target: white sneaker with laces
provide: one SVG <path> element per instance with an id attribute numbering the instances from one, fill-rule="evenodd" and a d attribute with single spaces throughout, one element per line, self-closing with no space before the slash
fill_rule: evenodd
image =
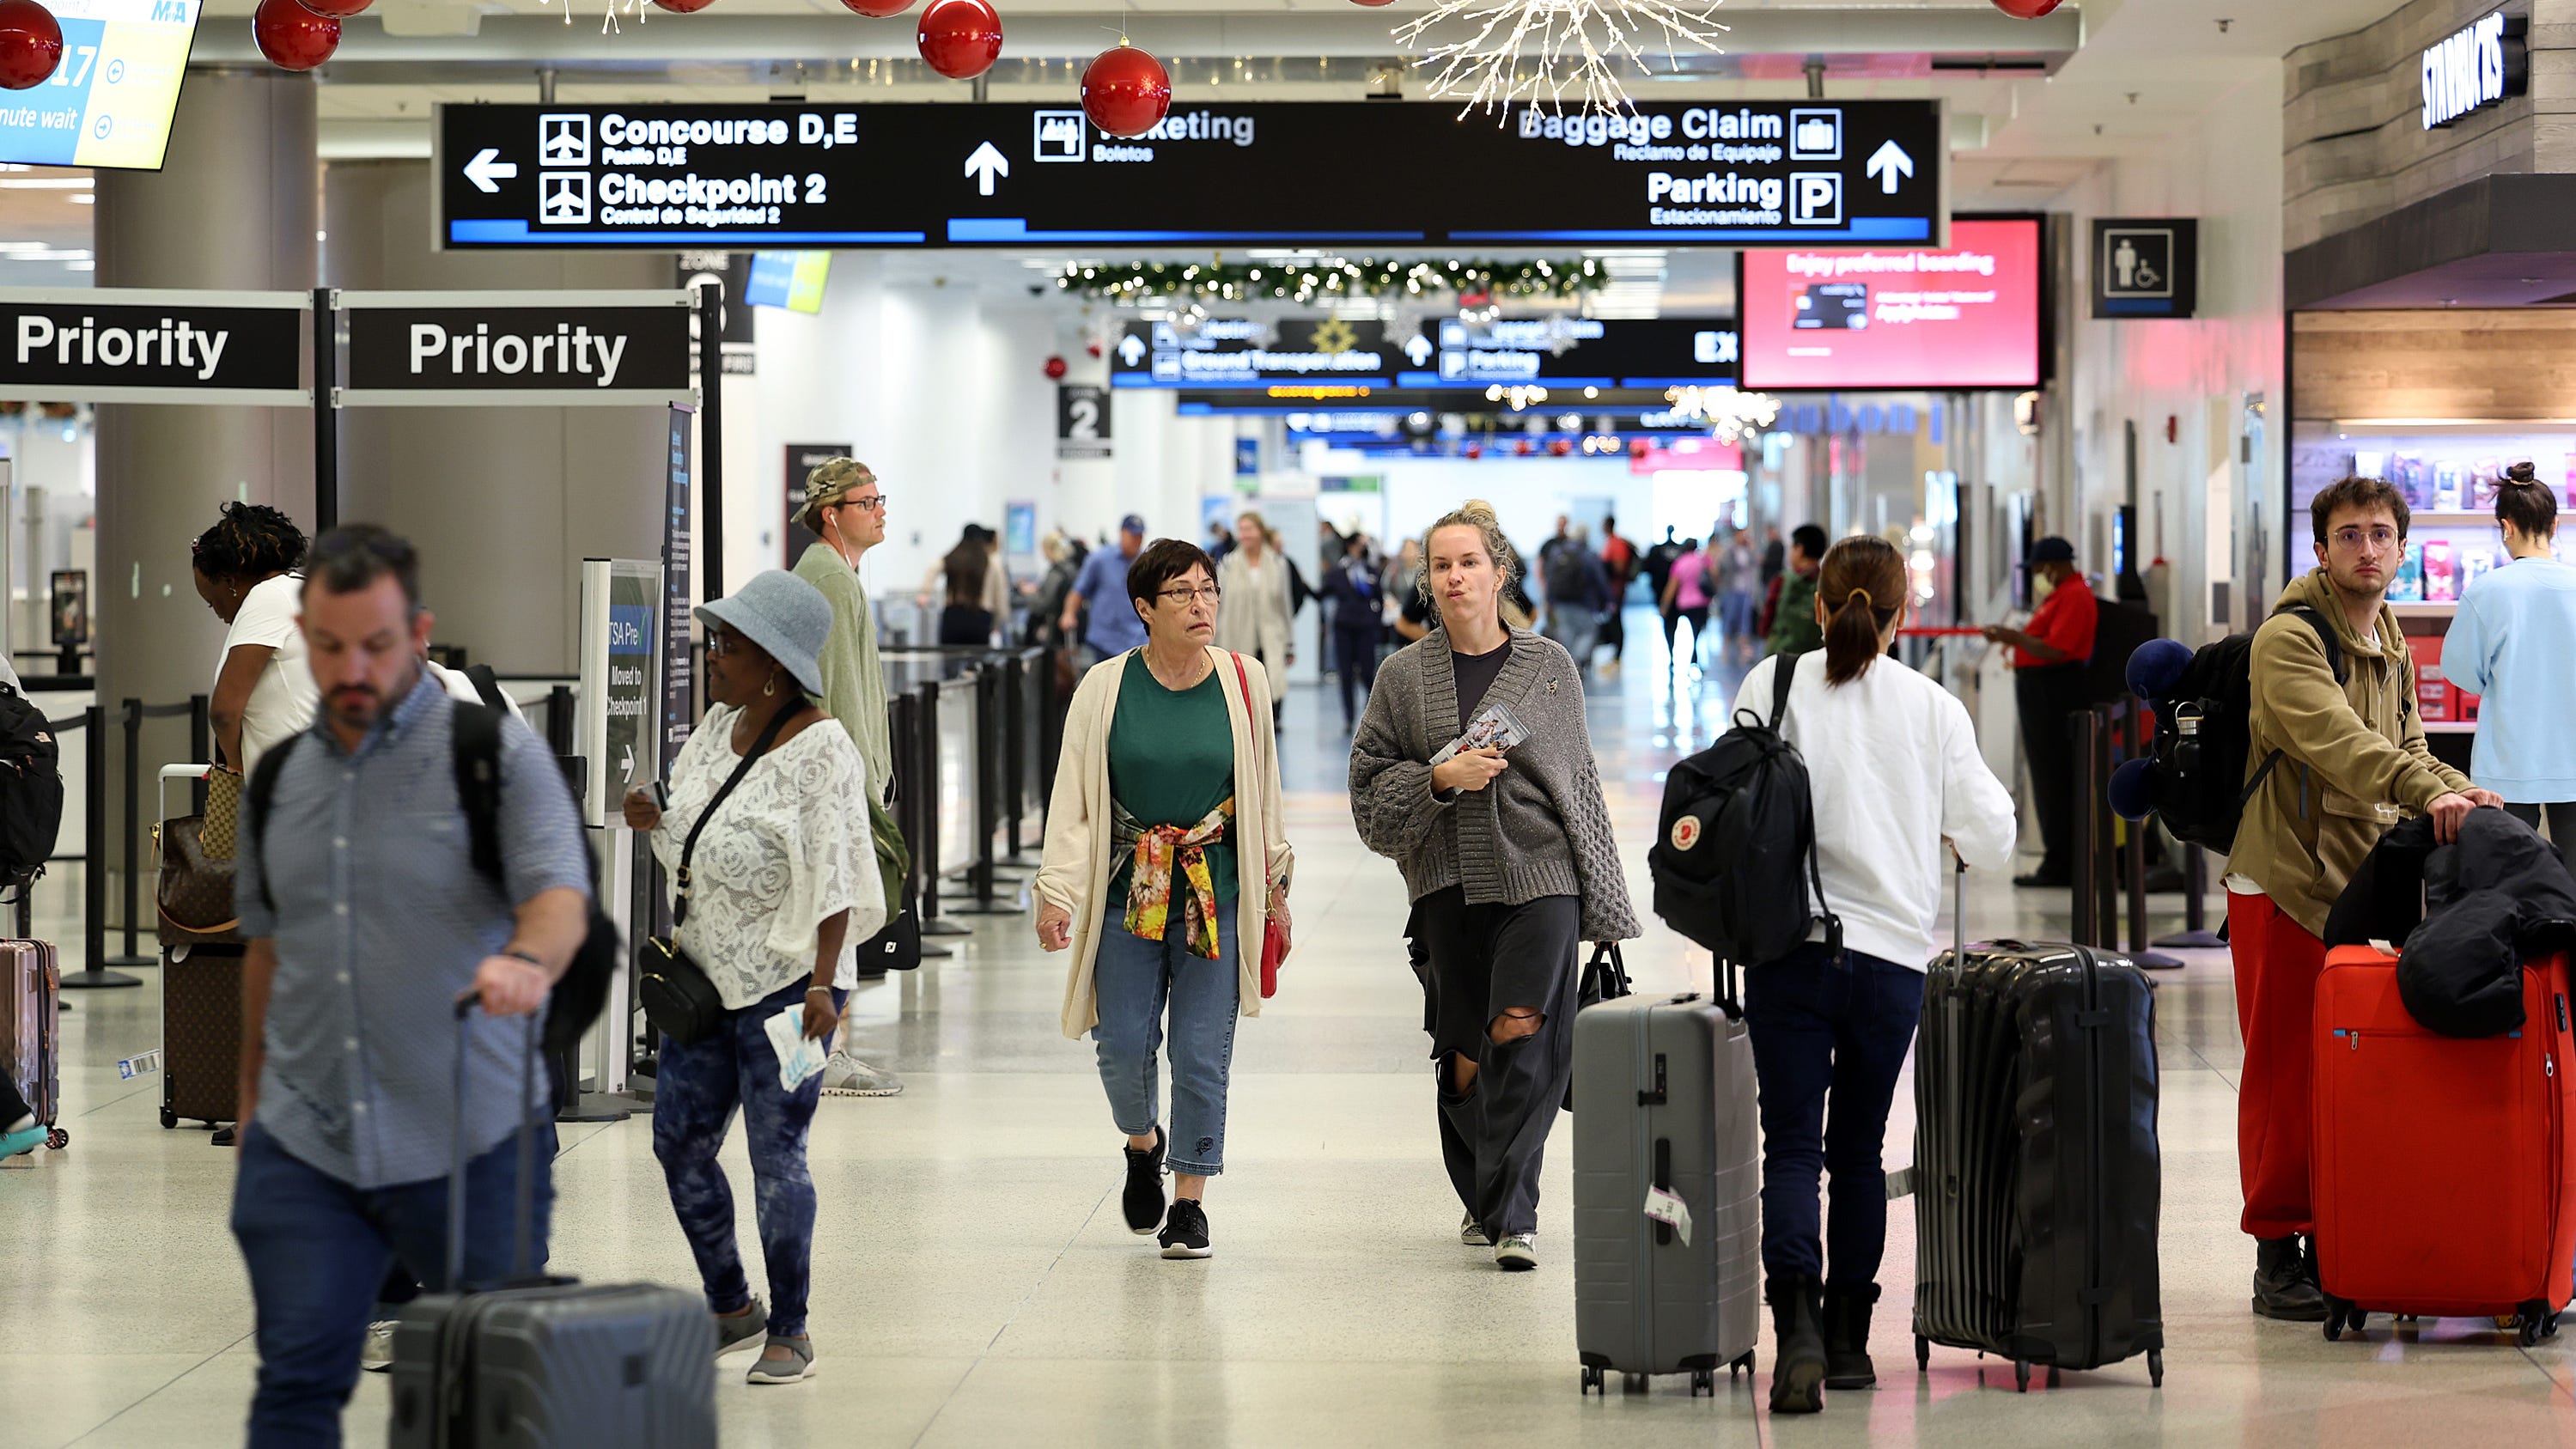
<path id="1" fill-rule="evenodd" d="M 820 1089 L 824 1095 L 863 1097 L 890 1097 L 900 1095 L 905 1089 L 904 1081 L 889 1071 L 870 1065 L 845 1052 L 835 1051 L 827 1060 Z"/>
<path id="2" fill-rule="evenodd" d="M 1476 1247 L 1490 1247 L 1492 1243 L 1471 1211 L 1463 1216 L 1459 1232 L 1459 1240 L 1463 1246 Z"/>
<path id="3" fill-rule="evenodd" d="M 1507 1271 L 1525 1271 L 1533 1269 L 1538 1265 L 1534 1242 L 1534 1233 L 1508 1234 L 1494 1248 L 1495 1260 L 1500 1268 Z"/>

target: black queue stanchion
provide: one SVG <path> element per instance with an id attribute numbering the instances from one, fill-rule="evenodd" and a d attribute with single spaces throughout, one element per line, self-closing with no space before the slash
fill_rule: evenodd
<path id="1" fill-rule="evenodd" d="M 2109 834 L 2103 797 L 2106 774 L 2097 758 L 2103 751 L 2103 722 L 2101 710 L 2089 709 L 2068 714 L 2066 727 L 2072 732 L 2073 814 L 2071 878 L 2072 916 L 2070 939 L 2081 946 L 2108 946 L 2107 929 L 2102 923 L 2109 912 L 2109 882 L 2102 858 Z"/>
<path id="2" fill-rule="evenodd" d="M 2146 869 L 2148 822 L 2127 822 L 2127 841 L 2120 855 L 2127 898 L 2128 922 L 2126 953 L 2137 966 L 2147 970 L 2179 969 L 2184 963 L 2179 959 L 2151 949 L 2147 924 Z M 2150 748 L 2142 705 L 2134 697 L 2109 707 L 2117 759 L 2108 763 L 2101 777 L 2104 817 L 2114 814 L 2107 807 L 2107 789 L 2112 770 Z"/>
<path id="3" fill-rule="evenodd" d="M 2154 939 L 2153 944 L 2159 947 L 2182 949 L 2214 949 L 2226 946 L 2228 942 L 2208 928 L 2204 898 L 2207 887 L 2207 862 L 2205 850 L 2197 844 L 2187 844 L 2184 851 L 2184 880 L 2185 930 Z"/>
<path id="4" fill-rule="evenodd" d="M 75 718 L 47 721 L 57 739 L 75 729 L 86 730 L 84 896 L 84 970 L 61 974 L 60 985 L 67 990 L 140 987 L 141 979 L 102 966 L 106 956 L 106 852 L 103 826 L 107 815 L 106 716 L 104 708 L 94 703 Z"/>
<path id="5" fill-rule="evenodd" d="M 122 700 L 124 779 L 121 905 L 123 952 L 103 961 L 108 968 L 146 967 L 158 964 L 157 958 L 139 954 L 140 913 L 139 882 L 141 877 L 140 842 L 143 833 L 140 812 L 142 729 L 144 720 L 187 717 L 192 722 L 192 759 L 204 759 L 208 752 L 202 734 L 207 729 L 209 697 L 200 694 L 183 703 L 150 707 L 134 697 Z M 202 796 L 202 781 L 194 788 Z"/>
<path id="6" fill-rule="evenodd" d="M 920 919 L 923 959 L 950 958 L 954 950 L 933 943 L 932 936 L 971 934 L 953 923 L 937 921 L 937 813 L 936 746 L 932 722 L 935 715 L 936 684 L 925 684 L 890 699 L 890 726 L 897 776 L 896 814 L 911 851 L 912 873 L 906 883 L 907 898 Z"/>
<path id="7" fill-rule="evenodd" d="M 976 696 L 974 766 L 976 777 L 973 804 L 975 836 L 973 857 L 954 913 L 962 915 L 1013 915 L 1025 912 L 1023 903 L 1000 894 L 1006 885 L 1015 892 L 1023 883 L 1019 877 L 1004 877 L 997 869 L 995 839 L 1000 827 L 1000 796 L 1003 777 L 1003 672 L 987 664 L 969 675 Z"/>
<path id="8" fill-rule="evenodd" d="M 1035 783 L 1038 754 L 1036 735 L 1042 708 L 1042 681 L 1050 672 L 1044 650 L 1028 648 L 1015 651 L 1004 660 L 1003 711 L 1005 830 L 1005 851 L 1001 864 L 1024 869 L 1034 868 L 1040 862 L 1028 852 L 1037 841 L 1028 831 L 1029 799 Z"/>

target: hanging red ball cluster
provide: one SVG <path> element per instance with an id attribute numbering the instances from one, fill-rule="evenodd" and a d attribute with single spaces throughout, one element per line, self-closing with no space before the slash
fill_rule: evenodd
<path id="1" fill-rule="evenodd" d="M 713 0 L 651 0 L 654 5 L 668 12 L 682 14 L 694 13 L 707 7 Z"/>
<path id="2" fill-rule="evenodd" d="M 2026 20 L 2041 18 L 2053 12 L 2062 0 L 1992 0 L 1997 9 L 2014 18 Z"/>
<path id="3" fill-rule="evenodd" d="M 60 62 L 63 42 L 60 26 L 53 14 L 38 0 L 0 0 L 0 89 L 25 90 L 51 79 Z"/>
<path id="4" fill-rule="evenodd" d="M 340 20 L 351 18 L 367 9 L 372 0 L 298 0 L 304 7 L 318 15 Z"/>
<path id="5" fill-rule="evenodd" d="M 932 0 L 919 21 L 916 44 L 921 58 L 936 72 L 951 79 L 971 79 L 984 73 L 999 59 L 1004 39 L 1000 17 L 988 0 Z"/>
<path id="6" fill-rule="evenodd" d="M 1162 122 L 1169 111 L 1173 89 L 1167 68 L 1150 53 L 1123 43 L 1097 56 L 1084 71 L 1081 89 L 1081 105 L 1093 124 L 1111 135 L 1127 138 L 1141 136 Z"/>
<path id="7" fill-rule="evenodd" d="M 914 0 L 841 0 L 846 8 L 859 15 L 872 18 L 889 18 L 909 8 Z"/>
<path id="8" fill-rule="evenodd" d="M 332 58 L 341 37 L 341 21 L 338 17 L 320 14 L 295 0 L 261 0 L 253 18 L 254 39 L 263 55 L 282 69 L 299 72 L 312 70 Z"/>

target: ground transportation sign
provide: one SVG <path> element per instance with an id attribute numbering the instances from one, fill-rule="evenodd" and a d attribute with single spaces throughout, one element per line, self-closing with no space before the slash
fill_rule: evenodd
<path id="1" fill-rule="evenodd" d="M 1946 118 L 1940 101 L 1893 101 L 1641 104 L 1632 115 L 1460 112 L 1446 103 L 1188 103 L 1143 137 L 1121 140 L 1090 126 L 1078 109 L 1019 104 L 444 105 L 438 112 L 436 245 L 444 248 L 689 246 L 843 248 L 1078 245 L 1473 245 L 1622 242 L 1761 246 L 1946 241 Z M 1347 161 L 1393 156 L 1419 184 L 1318 184 Z"/>

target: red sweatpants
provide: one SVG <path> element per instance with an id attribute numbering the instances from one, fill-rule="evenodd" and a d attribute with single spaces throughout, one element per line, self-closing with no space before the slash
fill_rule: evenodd
<path id="1" fill-rule="evenodd" d="M 2244 1202 L 2242 1231 L 2262 1240 L 2314 1230 L 2311 1196 L 2313 996 L 2326 952 L 2324 944 L 2263 895 L 2229 894 L 2228 923 L 2244 1058 L 2239 1087 L 2239 1154 Z"/>

